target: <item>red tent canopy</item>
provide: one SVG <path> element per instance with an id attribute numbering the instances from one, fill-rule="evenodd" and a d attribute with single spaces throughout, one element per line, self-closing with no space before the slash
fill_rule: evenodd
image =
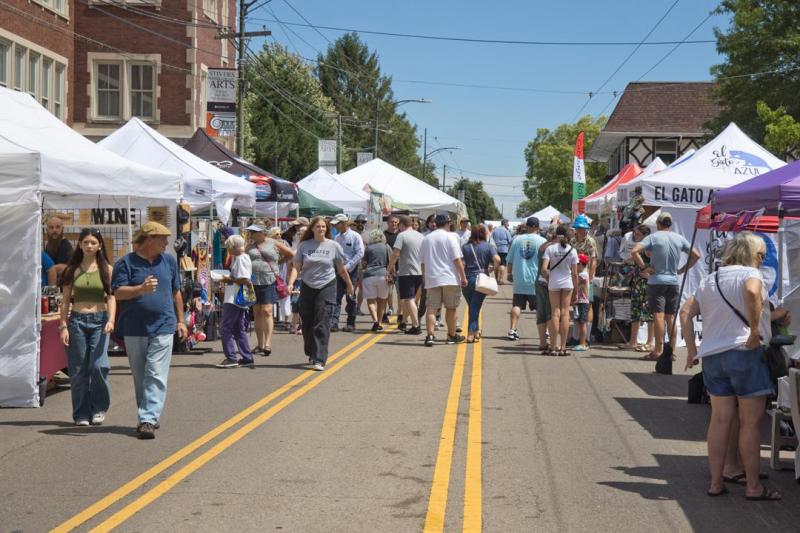
<path id="1" fill-rule="evenodd" d="M 644 171 L 637 163 L 629 163 L 622 168 L 611 180 L 599 189 L 586 197 L 578 201 L 578 211 L 584 214 L 587 201 L 604 199 L 606 195 L 615 192 L 620 185 L 627 183 L 631 181 Z"/>

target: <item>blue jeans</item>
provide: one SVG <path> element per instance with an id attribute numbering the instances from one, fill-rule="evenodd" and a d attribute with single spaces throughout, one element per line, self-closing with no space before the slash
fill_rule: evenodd
<path id="1" fill-rule="evenodd" d="M 154 424 L 158 422 L 163 409 L 166 397 L 168 376 L 172 352 L 173 334 L 150 337 L 136 336 L 125 336 L 124 340 L 133 378 L 138 409 L 138 423 L 148 422 Z"/>
<path id="2" fill-rule="evenodd" d="M 346 294 L 346 286 L 344 280 L 337 275 L 336 280 L 337 284 L 336 299 L 331 318 L 331 326 L 338 326 L 341 312 L 341 300 L 344 295 L 346 299 L 347 325 L 354 326 L 356 322 L 356 314 L 357 310 L 356 299 Z M 348 273 L 354 284 L 358 273 L 358 266 Z"/>
<path id="3" fill-rule="evenodd" d="M 468 283 L 466 287 L 462 288 L 462 293 L 468 306 L 468 332 L 473 333 L 479 331 L 479 318 L 482 306 L 485 299 L 486 295 L 475 290 L 477 275 L 467 276 Z"/>
<path id="4" fill-rule="evenodd" d="M 94 414 L 107 412 L 110 404 L 108 377 L 110 367 L 107 351 L 110 337 L 102 331 L 109 318 L 105 311 L 96 313 L 71 313 L 68 324 L 69 342 L 67 353 L 74 421 L 89 420 Z"/>

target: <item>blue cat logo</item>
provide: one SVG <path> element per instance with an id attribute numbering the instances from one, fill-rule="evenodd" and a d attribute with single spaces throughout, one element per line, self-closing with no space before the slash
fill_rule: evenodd
<path id="1" fill-rule="evenodd" d="M 745 166 L 759 167 L 766 168 L 770 168 L 767 162 L 763 159 L 753 154 L 746 152 L 738 150 L 731 150 L 729 155 L 733 158 L 743 162 Z"/>

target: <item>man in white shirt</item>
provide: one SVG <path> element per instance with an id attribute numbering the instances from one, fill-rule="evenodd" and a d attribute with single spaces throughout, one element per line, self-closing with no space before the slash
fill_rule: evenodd
<path id="1" fill-rule="evenodd" d="M 427 335 L 425 341 L 425 346 L 433 346 L 435 342 L 434 334 L 436 313 L 443 304 L 446 310 L 445 316 L 448 332 L 446 344 L 454 344 L 464 342 L 466 338 L 456 332 L 456 313 L 461 297 L 461 287 L 467 286 L 467 279 L 465 274 L 462 254 L 457 237 L 449 231 L 450 219 L 448 214 L 440 214 L 435 217 L 436 230 L 428 234 L 423 241 L 420 252 L 426 290 L 427 307 L 426 320 Z"/>
<path id="2" fill-rule="evenodd" d="M 471 233 L 471 225 L 469 219 L 465 217 L 460 220 L 460 229 L 456 233 L 459 238 L 461 246 L 463 246 L 468 243 Z"/>
<path id="3" fill-rule="evenodd" d="M 364 254 L 364 243 L 360 235 L 348 227 L 348 215 L 340 214 L 333 218 L 332 223 L 338 232 L 335 240 L 342 248 L 345 259 L 345 268 L 348 272 L 351 280 L 358 279 L 358 269 Z M 345 281 L 337 275 L 337 296 L 331 319 L 331 331 L 338 331 L 342 297 L 346 295 L 346 304 L 347 322 L 342 331 L 351 332 L 355 331 L 356 313 L 357 309 L 355 298 L 347 293 Z"/>

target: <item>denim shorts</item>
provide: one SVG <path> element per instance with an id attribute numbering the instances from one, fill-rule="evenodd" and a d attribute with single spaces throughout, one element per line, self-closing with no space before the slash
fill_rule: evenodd
<path id="1" fill-rule="evenodd" d="M 254 288 L 256 296 L 256 305 L 267 305 L 277 303 L 279 300 L 275 283 L 267 285 L 254 285 Z"/>
<path id="2" fill-rule="evenodd" d="M 576 322 L 579 324 L 584 324 L 588 322 L 589 303 L 576 303 L 575 305 L 578 312 L 577 315 Z"/>
<path id="3" fill-rule="evenodd" d="M 773 394 L 773 387 L 768 368 L 763 356 L 763 348 L 760 347 L 754 350 L 734 349 L 703 357 L 702 359 L 703 379 L 710 395 L 717 396 L 758 397 Z"/>

